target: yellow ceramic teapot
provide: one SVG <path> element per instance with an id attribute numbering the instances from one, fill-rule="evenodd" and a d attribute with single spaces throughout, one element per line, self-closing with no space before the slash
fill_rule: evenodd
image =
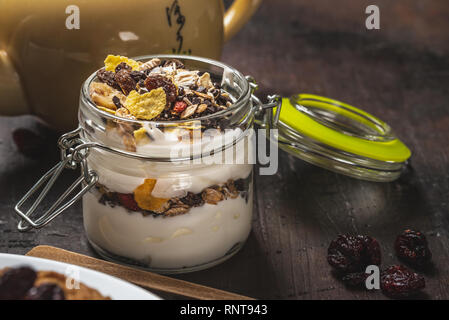
<path id="1" fill-rule="evenodd" d="M 174 53 L 198 55 L 216 59 L 220 57 L 223 43 L 228 40 L 242 27 L 255 11 L 262 0 L 236 0 L 226 13 L 221 0 L 73 0 L 69 1 L 53 0 L 0 0 L 0 114 L 5 115 L 36 114 L 56 130 L 67 130 L 75 126 L 79 94 L 82 81 L 100 65 L 105 56 L 110 53 L 128 56 L 136 56 L 155 53 Z"/>

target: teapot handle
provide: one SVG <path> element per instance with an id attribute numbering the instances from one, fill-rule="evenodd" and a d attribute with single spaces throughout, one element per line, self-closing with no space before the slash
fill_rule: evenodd
<path id="1" fill-rule="evenodd" d="M 226 42 L 232 38 L 243 26 L 251 17 L 255 12 L 263 0 L 235 0 L 231 6 L 226 12 L 224 18 L 224 41 Z"/>
<path id="2" fill-rule="evenodd" d="M 26 114 L 29 113 L 25 97 L 20 79 L 6 51 L 0 49 L 0 98 L 0 115 L 10 116 Z"/>

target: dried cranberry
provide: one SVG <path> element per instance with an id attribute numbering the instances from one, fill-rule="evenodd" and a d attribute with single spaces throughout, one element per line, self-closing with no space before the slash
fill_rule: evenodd
<path id="1" fill-rule="evenodd" d="M 376 240 L 368 236 L 364 236 L 360 235 L 356 236 L 346 235 L 339 235 L 336 239 L 332 241 L 328 249 L 328 263 L 339 272 L 343 273 L 360 272 L 364 271 L 368 265 L 380 265 L 381 261 L 381 257 L 380 246 Z"/>
<path id="2" fill-rule="evenodd" d="M 117 193 L 117 198 L 119 202 L 121 205 L 129 210 L 134 211 L 140 211 L 140 208 L 136 202 L 133 194 L 129 194 Z"/>
<path id="3" fill-rule="evenodd" d="M 360 288 L 365 287 L 365 282 L 367 278 L 370 275 L 363 272 L 358 272 L 356 273 L 350 273 L 343 276 L 341 280 L 346 285 L 350 287 L 358 287 Z"/>
<path id="4" fill-rule="evenodd" d="M 421 290 L 425 287 L 425 279 L 421 276 L 405 267 L 400 265 L 393 265 L 384 270 L 381 275 L 381 288 L 384 294 L 390 297 L 395 298 L 405 298 L 413 296 L 417 294 Z"/>
<path id="5" fill-rule="evenodd" d="M 128 71 L 124 69 L 121 70 L 115 74 L 115 80 L 118 84 L 123 92 L 127 95 L 132 91 L 136 89 L 136 81 L 133 79 Z"/>
<path id="6" fill-rule="evenodd" d="M 132 71 L 132 67 L 125 63 L 126 62 L 122 62 L 116 66 L 115 71 L 117 73 L 122 70 L 126 70 L 130 72 Z"/>
<path id="7" fill-rule="evenodd" d="M 44 283 L 37 287 L 34 287 L 30 289 L 25 298 L 27 300 L 65 300 L 65 296 L 64 292 L 58 285 L 49 283 Z"/>
<path id="8" fill-rule="evenodd" d="M 4 273 L 0 279 L 0 300 L 12 300 L 23 299 L 29 289 L 33 287 L 35 281 L 37 276 L 36 272 L 32 269 L 28 267 L 18 267 L 9 269 Z"/>
<path id="9" fill-rule="evenodd" d="M 405 230 L 402 234 L 398 236 L 395 242 L 395 248 L 397 256 L 405 262 L 416 267 L 420 268 L 424 267 L 430 263 L 432 255 L 427 242 L 426 238 L 424 234 L 418 231 L 410 230 Z"/>
<path id="10" fill-rule="evenodd" d="M 177 97 L 177 91 L 176 87 L 172 82 L 171 80 L 163 76 L 159 75 L 155 75 L 153 76 L 149 76 L 145 81 L 145 86 L 149 91 L 162 87 L 164 90 L 167 96 L 167 101 L 170 102 L 175 102 Z"/>
<path id="11" fill-rule="evenodd" d="M 183 112 L 187 107 L 187 103 L 186 103 L 183 101 L 177 101 L 175 104 L 175 105 L 173 109 L 174 112 L 179 113 Z"/>

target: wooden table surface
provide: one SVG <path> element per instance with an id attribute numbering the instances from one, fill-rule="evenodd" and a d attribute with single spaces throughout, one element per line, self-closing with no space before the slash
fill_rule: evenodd
<path id="1" fill-rule="evenodd" d="M 336 0 L 267 0 L 242 32 L 226 45 L 222 60 L 255 77 L 260 85 L 259 97 L 274 93 L 286 95 L 303 92 L 325 95 L 359 106 L 387 121 L 398 135 L 413 150 L 412 167 L 398 181 L 390 183 L 373 183 L 360 181 L 320 169 L 284 153 L 280 153 L 279 170 L 275 176 L 255 176 L 255 206 L 252 232 L 243 250 L 230 260 L 212 269 L 175 277 L 258 298 L 275 299 L 384 299 L 380 292 L 350 291 L 334 278 L 326 261 L 326 250 L 331 240 L 339 233 L 368 234 L 378 239 L 382 248 L 384 267 L 398 262 L 393 250 L 393 239 L 405 228 L 419 229 L 427 235 L 434 258 L 434 270 L 426 274 L 426 297 L 433 299 L 449 299 L 449 291 L 449 123 L 449 3 L 437 0 L 376 0 L 372 1 Z M 81 205 L 77 204 L 44 229 L 27 233 L 17 233 L 13 206 L 33 183 L 59 159 L 55 145 L 56 135 L 32 117 L 0 118 L 0 251 L 23 254 L 36 245 L 47 244 L 94 256 L 83 232 Z M 42 148 L 41 152 L 19 152 L 11 134 L 18 129 L 26 129 L 38 134 L 34 143 Z M 365 27 L 365 7 L 370 4 L 378 4 L 381 12 L 381 29 L 368 31 Z M 60 187 L 68 183 L 75 173 L 68 173 Z M 53 192 L 46 204 L 53 202 L 57 195 Z"/>

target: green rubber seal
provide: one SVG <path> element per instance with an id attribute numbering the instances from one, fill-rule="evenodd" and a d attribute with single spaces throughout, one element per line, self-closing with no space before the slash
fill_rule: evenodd
<path id="1" fill-rule="evenodd" d="M 378 136 L 382 139 L 382 133 L 373 121 L 388 127 L 383 121 L 364 111 L 342 102 L 324 97 L 310 94 L 302 94 L 289 98 L 282 98 L 282 106 L 278 121 L 297 131 L 304 136 L 336 149 L 360 156 L 381 161 L 402 163 L 411 157 L 411 150 L 402 142 L 398 138 L 390 136 L 384 141 L 377 141 L 357 136 L 351 135 L 326 125 L 322 122 L 302 111 L 298 106 L 332 113 L 344 117 L 368 127 L 378 132 Z M 277 112 L 274 108 L 273 113 Z"/>

